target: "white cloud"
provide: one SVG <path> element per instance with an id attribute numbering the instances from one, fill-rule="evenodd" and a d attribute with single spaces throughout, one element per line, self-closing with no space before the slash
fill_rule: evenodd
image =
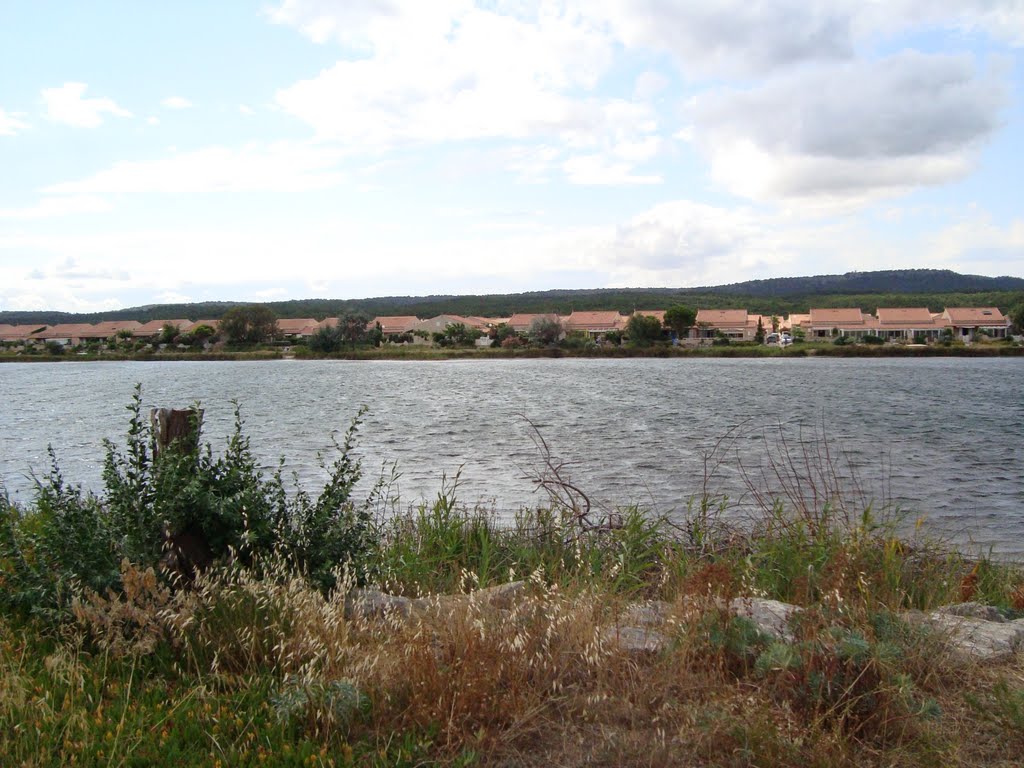
<path id="1" fill-rule="evenodd" d="M 908 52 L 876 61 L 856 61 L 798 71 L 773 78 L 751 90 L 711 92 L 695 100 L 691 109 L 698 145 L 708 154 L 714 179 L 736 193 L 759 200 L 814 200 L 818 205 L 858 202 L 962 177 L 973 168 L 978 148 L 997 128 L 1005 89 L 991 77 L 977 76 L 969 58 Z"/>
<path id="2" fill-rule="evenodd" d="M 902 29 L 932 27 L 968 33 L 978 33 L 1019 46 L 1024 45 L 1024 3 L 1019 0 L 887 0 L 883 2 L 858 2 L 854 0 L 845 0 L 858 36 L 865 37 L 879 33 L 894 32 Z"/>
<path id="3" fill-rule="evenodd" d="M 639 101 L 648 101 L 652 99 L 668 87 L 670 83 L 667 77 L 657 71 L 649 70 L 643 72 L 637 76 L 634 86 L 634 98 Z"/>
<path id="4" fill-rule="evenodd" d="M 944 218 L 932 218 L 922 233 L 897 242 L 877 237 L 863 218 L 845 217 L 836 223 L 789 219 L 754 209 L 731 209 L 682 200 L 656 205 L 615 225 L 555 228 L 543 221 L 526 221 L 510 232 L 475 232 L 469 226 L 453 226 L 451 237 L 412 243 L 396 241 L 357 220 L 337 219 L 300 231 L 200 228 L 52 234 L 0 234 L 0 301 L 6 307 L 84 309 L 118 297 L 122 305 L 149 303 L 159 294 L 192 293 L 197 274 L 205 287 L 221 295 L 237 295 L 240 276 L 259 263 L 259 274 L 247 278 L 247 297 L 283 295 L 312 290 L 307 278 L 296 278 L 295 261 L 282 255 L 302 253 L 302 274 L 316 274 L 316 286 L 343 286 L 344 296 L 353 297 L 399 293 L 429 293 L 458 286 L 461 291 L 481 292 L 591 286 L 702 286 L 759 278 L 865 269 L 932 267 L 991 274 L 1024 271 L 1024 220 L 1002 228 L 978 211 L 947 224 Z M 22 268 L 4 267 L 6 253 L 32 256 L 38 270 L 33 279 Z M 380 264 L 388 264 L 388 275 L 382 280 Z"/>
<path id="5" fill-rule="evenodd" d="M 52 121 L 78 127 L 96 128 L 103 123 L 103 115 L 108 114 L 120 117 L 131 117 L 132 113 L 124 109 L 108 98 L 83 98 L 88 86 L 84 83 L 68 82 L 57 88 L 51 88 L 42 90 L 42 97 L 47 109 L 47 117 Z"/>
<path id="6" fill-rule="evenodd" d="M 406 2 L 366 2 L 343 5 L 292 0 L 280 8 L 274 18 L 297 26 L 319 42 L 339 38 L 343 44 L 360 46 L 360 57 L 343 59 L 317 76 L 277 92 L 277 103 L 287 112 L 308 123 L 321 138 L 371 152 L 408 144 L 500 139 L 518 143 L 540 141 L 545 146 L 525 151 L 529 158 L 510 162 L 509 169 L 530 182 L 545 180 L 552 169 L 559 167 L 573 184 L 629 184 L 658 182 L 656 174 L 636 172 L 636 166 L 651 160 L 661 149 L 656 113 L 642 100 L 633 101 L 589 95 L 613 62 L 612 41 L 602 26 L 580 13 L 543 4 L 536 9 L 503 15 L 504 6 L 481 9 L 468 2 L 450 2 L 441 8 Z M 654 92 L 664 85 L 652 72 L 638 84 L 642 92 Z M 561 153 L 555 142 L 560 142 L 568 156 L 554 157 Z"/>
<path id="7" fill-rule="evenodd" d="M 241 114 L 245 116 L 251 116 L 255 114 L 255 110 L 244 104 L 240 104 L 238 109 Z"/>
<path id="8" fill-rule="evenodd" d="M 210 147 L 187 152 L 175 152 L 153 161 L 121 162 L 88 178 L 53 185 L 43 191 L 52 195 L 107 195 L 145 193 L 182 193 L 269 190 L 282 192 L 325 188 L 338 184 L 344 176 L 334 168 L 344 154 L 341 150 L 314 145 L 281 142 L 269 145 L 253 144 L 237 149 L 222 147 Z"/>
<path id="9" fill-rule="evenodd" d="M 163 99 L 160 103 L 166 108 L 177 110 L 186 109 L 191 107 L 194 105 L 187 99 L 180 96 L 172 96 Z"/>
<path id="10" fill-rule="evenodd" d="M 626 162 L 615 162 L 602 155 L 579 155 L 567 159 L 562 166 L 568 181 L 573 184 L 588 185 L 612 185 L 657 184 L 663 181 L 659 175 L 642 175 L 633 173 L 633 164 Z"/>
<path id="11" fill-rule="evenodd" d="M 1005 227 L 998 226 L 986 211 L 971 210 L 962 219 L 951 224 L 927 238 L 927 249 L 940 262 L 958 271 L 974 274 L 1024 275 L 1024 219 L 1016 218 Z"/>
<path id="12" fill-rule="evenodd" d="M 520 139 L 572 126 L 575 102 L 563 93 L 570 89 L 592 89 L 611 61 L 610 41 L 600 31 L 564 14 L 544 14 L 532 23 L 454 2 L 438 11 L 432 3 L 395 4 L 396 12 L 367 19 L 363 30 L 372 55 L 342 60 L 313 78 L 279 91 L 277 101 L 285 111 L 308 123 L 321 136 L 380 150 L 405 142 L 437 142 L 496 137 Z M 353 12 L 347 4 L 336 20 L 338 30 L 346 30 L 342 20 Z"/>
<path id="13" fill-rule="evenodd" d="M 746 0 L 720 0 L 716 2 L 657 0 L 594 0 L 590 11 L 605 17 L 619 39 L 631 48 L 651 48 L 669 51 L 678 61 L 686 75 L 754 74 L 805 61 L 825 61 L 849 57 L 853 51 L 850 15 L 843 2 L 815 2 L 811 0 L 774 0 L 770 2 L 750 2 Z"/>
<path id="14" fill-rule="evenodd" d="M 24 114 L 17 112 L 6 112 L 0 108 L 0 136 L 13 136 L 29 128 L 29 124 L 23 121 Z"/>
<path id="15" fill-rule="evenodd" d="M 113 209 L 109 202 L 97 196 L 83 195 L 73 196 L 45 197 L 33 206 L 18 208 L 0 208 L 0 219 L 19 219 L 24 220 L 49 218 L 77 214 L 90 214 L 106 212 Z"/>

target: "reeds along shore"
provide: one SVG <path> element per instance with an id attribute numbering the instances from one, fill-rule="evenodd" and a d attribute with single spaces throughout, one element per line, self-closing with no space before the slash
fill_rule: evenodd
<path id="1" fill-rule="evenodd" d="M 1019 659 L 983 664 L 957 653 L 944 634 L 912 620 L 913 612 L 966 601 L 984 604 L 1009 621 L 1024 614 L 1024 576 L 1013 566 L 956 553 L 892 511 L 848 494 L 827 450 L 786 457 L 752 481 L 759 513 L 739 525 L 712 493 L 700 493 L 680 519 L 657 518 L 635 507 L 600 513 L 541 441 L 536 480 L 550 501 L 508 521 L 459 503 L 457 482 L 442 482 L 437 498 L 404 510 L 389 495 L 385 477 L 365 501 L 352 495 L 361 470 L 352 455 L 358 419 L 343 439 L 319 493 L 287 492 L 280 473 L 262 474 L 250 453 L 241 422 L 221 457 L 195 443 L 154 455 L 139 395 L 133 405 L 126 444 L 107 447 L 104 491 L 94 498 L 66 483 L 56 463 L 24 510 L 3 503 L 0 532 L 0 763 L 7 765 L 703 765 L 1014 765 L 1024 747 L 1024 690 Z M 770 635 L 731 608 L 736 597 L 771 598 L 799 607 L 784 634 Z M 639 626 L 655 613 L 662 643 L 647 648 L 620 643 L 622 626 Z M 353 608 L 381 593 L 410 599 L 381 602 L 381 611 Z"/>

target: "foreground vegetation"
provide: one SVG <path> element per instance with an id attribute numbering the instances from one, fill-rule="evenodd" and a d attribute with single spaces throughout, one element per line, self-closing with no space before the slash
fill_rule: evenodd
<path id="1" fill-rule="evenodd" d="M 724 514 L 724 499 L 698 496 L 683 520 L 658 519 L 632 507 L 604 512 L 593 509 L 539 435 L 538 487 L 548 491 L 548 503 L 505 521 L 459 503 L 457 482 L 443 481 L 437 498 L 404 511 L 389 495 L 386 475 L 363 500 L 354 495 L 361 468 L 351 455 L 359 418 L 338 442 L 324 488 L 314 496 L 288 487 L 280 472 L 262 473 L 250 452 L 240 421 L 222 456 L 187 439 L 156 452 L 137 394 L 124 447 L 107 444 L 103 494 L 87 495 L 64 481 L 56 462 L 27 509 L 0 504 L 0 765 L 637 765 L 1015 765 L 1024 746 L 1024 682 L 1019 661 L 982 666 L 953 654 L 941 635 L 906 620 L 904 613 L 971 599 L 1015 617 L 1024 609 L 1024 575 L 990 558 L 969 559 L 927 538 L 920 527 L 844 494 L 824 452 L 819 465 L 782 457 L 752 490 L 761 512 L 740 525 Z M 605 630 L 632 606 L 654 600 L 667 606 L 671 640 L 662 650 L 636 653 L 615 645 Z M 734 596 L 767 596 L 803 607 L 789 639 L 771 638 L 726 608 Z M 348 611 L 355 590 L 367 584 L 421 600 L 416 614 L 375 616 Z M 518 598 L 498 604 L 477 589 L 525 580 Z"/>

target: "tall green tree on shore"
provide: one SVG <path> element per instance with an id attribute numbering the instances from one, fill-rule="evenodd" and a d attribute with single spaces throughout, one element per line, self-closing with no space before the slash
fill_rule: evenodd
<path id="1" fill-rule="evenodd" d="M 673 331 L 677 338 L 685 337 L 693 326 L 696 320 L 696 311 L 686 305 L 678 304 L 667 309 L 664 316 L 664 324 Z"/>
<path id="2" fill-rule="evenodd" d="M 561 322 L 557 316 L 551 315 L 535 317 L 531 322 L 527 335 L 532 342 L 543 346 L 550 346 L 556 344 L 565 334 L 565 330 Z"/>
<path id="3" fill-rule="evenodd" d="M 1014 306 L 1010 309 L 1008 315 L 1018 332 L 1024 334 L 1024 296 L 1022 296 L 1021 300 Z"/>
<path id="4" fill-rule="evenodd" d="M 278 334 L 277 318 L 275 313 L 267 307 L 262 305 L 246 305 L 229 309 L 219 320 L 219 328 L 229 342 L 237 344 L 248 343 L 259 343 L 271 340 Z"/>
<path id="5" fill-rule="evenodd" d="M 650 315 L 634 314 L 628 320 L 625 331 L 630 343 L 637 346 L 649 346 L 660 340 L 663 334 L 663 327 L 661 321 L 656 317 Z"/>
<path id="6" fill-rule="evenodd" d="M 340 339 L 352 349 L 358 345 L 370 341 L 370 320 L 365 314 L 357 312 L 343 313 L 338 319 L 337 326 Z"/>

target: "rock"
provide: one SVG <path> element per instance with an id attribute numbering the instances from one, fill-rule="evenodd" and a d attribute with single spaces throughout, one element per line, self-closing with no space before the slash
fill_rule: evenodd
<path id="1" fill-rule="evenodd" d="M 730 603 L 730 607 L 737 615 L 752 620 L 761 631 L 777 639 L 789 642 L 794 641 L 794 636 L 789 627 L 791 617 L 802 610 L 797 606 L 764 598 L 751 597 L 735 598 Z"/>
<path id="2" fill-rule="evenodd" d="M 937 630 L 946 634 L 954 650 L 970 658 L 982 661 L 999 661 L 1011 658 L 1024 644 L 1024 620 L 1008 622 L 1004 619 L 998 622 L 964 616 L 952 615 L 940 609 L 929 614 L 925 619 L 928 624 Z"/>
<path id="3" fill-rule="evenodd" d="M 669 638 L 661 632 L 645 626 L 621 626 L 606 628 L 603 633 L 606 642 L 615 645 L 621 650 L 631 653 L 657 653 L 663 650 L 668 646 Z"/>
<path id="4" fill-rule="evenodd" d="M 965 617 L 999 623 L 1006 623 L 1007 619 L 1003 616 L 997 608 L 972 601 L 963 603 L 944 606 L 936 609 L 935 613 L 939 613 L 954 616 Z"/>
<path id="5" fill-rule="evenodd" d="M 478 601 L 482 601 L 495 608 L 504 609 L 511 609 L 516 599 L 522 597 L 526 589 L 526 581 L 515 581 L 487 588 L 482 589 L 472 593 L 472 597 Z"/>
<path id="6" fill-rule="evenodd" d="M 621 616 L 621 623 L 632 627 L 654 627 L 663 625 L 671 614 L 672 606 L 664 601 L 649 601 L 651 602 L 629 604 Z"/>
<path id="7" fill-rule="evenodd" d="M 437 595 L 414 599 L 385 593 L 377 588 L 353 589 L 346 598 L 346 618 L 407 618 L 428 613 L 448 612 L 467 605 L 471 602 L 500 610 L 508 610 L 525 591 L 526 582 L 518 581 L 479 590 L 469 594 Z"/>
<path id="8" fill-rule="evenodd" d="M 414 601 L 407 597 L 387 594 L 376 588 L 356 588 L 351 590 L 346 597 L 345 608 L 345 615 L 347 619 L 363 618 L 385 618 L 398 617 L 407 618 L 413 613 Z"/>

